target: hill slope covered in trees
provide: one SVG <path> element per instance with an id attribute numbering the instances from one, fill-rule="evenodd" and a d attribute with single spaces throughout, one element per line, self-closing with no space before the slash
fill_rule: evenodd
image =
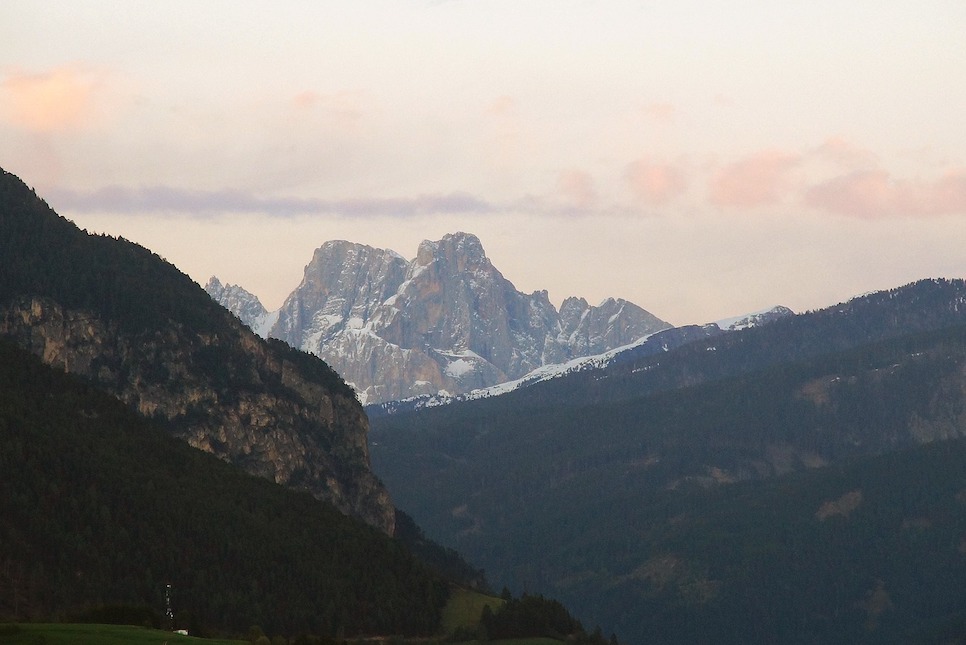
<path id="1" fill-rule="evenodd" d="M 949 574 L 966 573 L 966 475 L 962 462 L 966 420 L 966 330 L 962 320 L 962 284 L 928 281 L 844 307 L 799 319 L 706 340 L 598 373 L 567 377 L 507 396 L 373 419 L 373 464 L 398 501 L 434 538 L 455 547 L 487 570 L 492 582 L 549 593 L 573 607 L 584 621 L 610 625 L 630 642 L 882 642 L 904 633 L 918 637 L 959 619 L 966 599 L 950 588 Z M 848 308 L 861 311 L 861 319 L 837 313 Z"/>
<path id="2" fill-rule="evenodd" d="M 0 334 L 41 357 L 45 362 L 84 377 L 141 413 L 158 421 L 169 433 L 258 475 L 309 493 L 391 534 L 395 512 L 385 487 L 371 474 L 366 438 L 368 422 L 350 387 L 321 360 L 277 342 L 264 342 L 216 303 L 188 276 L 146 249 L 126 240 L 86 233 L 58 215 L 19 179 L 0 169 Z"/>
<path id="3" fill-rule="evenodd" d="M 33 355 L 0 341 L 0 504 L 3 508 L 0 537 L 0 618 L 60 619 L 103 605 L 142 605 L 163 614 L 165 584 L 173 585 L 173 606 L 179 617 L 218 631 L 242 633 L 255 623 L 274 633 L 326 635 L 372 633 L 432 634 L 437 628 L 448 587 L 395 541 L 309 496 L 245 474 L 224 462 L 171 438 L 109 396 L 76 379 L 42 365 Z"/>

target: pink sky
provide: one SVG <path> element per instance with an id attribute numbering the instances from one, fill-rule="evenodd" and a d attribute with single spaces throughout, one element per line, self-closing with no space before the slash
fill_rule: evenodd
<path id="1" fill-rule="evenodd" d="M 203 285 L 210 275 L 247 287 L 273 308 L 297 285 L 314 249 L 328 239 L 349 239 L 414 255 L 418 242 L 459 230 L 477 233 L 495 265 L 521 290 L 547 289 L 557 304 L 567 296 L 628 298 L 673 323 L 703 322 L 781 303 L 801 311 L 925 277 L 966 276 L 966 89 L 966 3 L 951 0 L 782 3 L 758 1 L 653 3 L 616 0 L 304 2 L 41 3 L 13 0 L 0 7 L 0 165 L 36 188 L 56 210 L 83 227 L 136 240 L 167 258 Z"/>

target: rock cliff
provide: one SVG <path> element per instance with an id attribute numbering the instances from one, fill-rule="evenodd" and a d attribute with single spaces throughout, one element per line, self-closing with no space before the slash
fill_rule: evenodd
<path id="1" fill-rule="evenodd" d="M 213 301 L 189 278 L 147 250 L 125 240 L 89 235 L 59 217 L 14 176 L 0 173 L 0 277 L 0 333 L 41 357 L 47 363 L 86 378 L 193 445 L 274 482 L 305 491 L 391 534 L 395 512 L 388 493 L 369 468 L 368 421 L 352 390 L 322 361 L 276 340 L 264 341 Z"/>
<path id="2" fill-rule="evenodd" d="M 334 391 L 305 369 L 305 362 L 314 360 L 278 343 L 268 344 L 237 323 L 231 334 L 197 334 L 179 325 L 131 336 L 90 312 L 64 309 L 51 299 L 34 298 L 9 304 L 0 310 L 0 334 L 13 339 L 49 364 L 84 377 L 121 399 L 143 415 L 161 422 L 170 432 L 192 445 L 276 483 L 303 490 L 387 532 L 392 532 L 394 512 L 388 493 L 368 468 L 367 418 L 350 390 Z"/>
<path id="3" fill-rule="evenodd" d="M 254 296 L 235 287 L 227 291 L 215 277 L 205 287 L 209 294 L 256 330 L 326 359 L 358 392 L 361 400 L 368 404 L 442 392 L 456 395 L 521 377 L 539 367 L 604 352 L 670 326 L 631 302 L 608 299 L 595 308 L 581 298 L 568 298 L 558 312 L 544 290 L 524 295 L 492 265 L 477 237 L 463 232 L 420 243 L 415 259 L 409 262 L 394 252 L 343 241 L 327 242 L 319 248 L 306 268 L 304 278 L 277 313 L 250 306 Z M 275 318 L 270 326 L 263 322 Z"/>

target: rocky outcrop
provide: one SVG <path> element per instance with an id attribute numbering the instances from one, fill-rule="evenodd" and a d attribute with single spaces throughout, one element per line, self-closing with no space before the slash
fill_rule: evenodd
<path id="1" fill-rule="evenodd" d="M 207 285 L 206 289 L 211 297 L 231 311 L 236 312 L 237 317 L 244 321 L 254 331 L 262 337 L 271 328 L 277 318 L 277 313 L 267 311 L 258 298 L 239 286 L 230 284 L 223 285 L 216 278 L 212 278 Z"/>
<path id="2" fill-rule="evenodd" d="M 218 279 L 212 278 L 205 290 L 256 330 L 267 316 L 278 315 L 265 334 L 322 357 L 356 389 L 361 400 L 368 404 L 442 392 L 456 395 L 521 377 L 541 366 L 564 362 L 576 357 L 602 353 L 670 326 L 631 302 L 608 299 L 595 308 L 582 299 L 568 298 L 558 313 L 544 290 L 524 295 L 490 263 L 478 238 L 463 232 L 420 243 L 415 260 L 408 262 L 395 252 L 343 241 L 328 242 L 318 249 L 305 270 L 305 277 L 276 314 L 253 318 L 250 312 L 259 310 L 240 306 L 255 296 L 227 296 Z"/>
<path id="3" fill-rule="evenodd" d="M 0 307 L 0 333 L 41 357 L 47 363 L 88 379 L 194 446 L 277 483 L 305 491 L 391 534 L 395 513 L 387 491 L 370 470 L 367 442 L 368 421 L 352 392 L 316 359 L 276 342 L 268 344 L 234 320 L 222 334 L 197 333 L 170 320 L 162 329 L 132 335 L 91 311 L 67 310 L 49 298 L 23 298 Z"/>

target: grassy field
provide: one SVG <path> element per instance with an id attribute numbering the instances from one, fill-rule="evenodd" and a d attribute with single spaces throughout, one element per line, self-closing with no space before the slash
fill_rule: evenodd
<path id="1" fill-rule="evenodd" d="M 147 628 L 131 626 L 76 624 L 0 624 L 0 645 L 207 645 L 248 645 L 248 641 L 215 639 L 200 639 Z M 460 606 L 467 612 L 478 606 L 481 612 L 483 604 L 500 604 L 499 599 L 466 591 L 467 597 L 460 600 Z M 488 641 L 488 645 L 560 645 L 560 641 L 546 638 L 533 638 L 496 641 Z M 460 645 L 486 645 L 477 641 L 469 641 Z"/>
<path id="2" fill-rule="evenodd" d="M 506 602 L 500 598 L 469 590 L 457 589 L 452 594 L 443 612 L 442 621 L 442 632 L 447 635 L 451 635 L 460 628 L 472 628 L 478 625 L 484 606 L 489 606 L 494 612 Z M 494 641 L 466 641 L 458 645 L 560 645 L 561 641 L 548 638 L 527 638 L 525 639 L 513 639 Z"/>
<path id="3" fill-rule="evenodd" d="M 442 618 L 442 633 L 451 634 L 460 628 L 473 627 L 478 624 L 485 604 L 489 606 L 494 611 L 505 603 L 502 599 L 470 590 L 456 589 L 452 594 L 447 604 L 444 608 Z"/>
<path id="4" fill-rule="evenodd" d="M 190 645 L 245 645 L 246 641 L 207 639 L 200 639 L 168 632 L 132 626 L 75 624 L 25 624 L 0 624 L 0 645 L 173 645 L 177 644 Z"/>
<path id="5" fill-rule="evenodd" d="M 530 638 L 528 639 L 512 639 L 493 641 L 470 641 L 457 644 L 459 645 L 560 645 L 562 641 L 546 638 Z"/>
<path id="6" fill-rule="evenodd" d="M 136 626 L 81 624 L 62 624 L 23 623 L 19 624 L 0 624 L 0 645 L 249 645 L 247 640 L 203 639 Z M 449 635 L 459 627 L 474 626 L 477 622 L 485 604 L 494 609 L 503 603 L 501 599 L 462 589 L 454 594 L 444 613 L 444 621 Z M 547 638 L 531 638 L 494 641 L 466 641 L 459 645 L 560 645 L 560 641 Z M 426 643 L 425 639 L 419 639 L 419 643 Z"/>

